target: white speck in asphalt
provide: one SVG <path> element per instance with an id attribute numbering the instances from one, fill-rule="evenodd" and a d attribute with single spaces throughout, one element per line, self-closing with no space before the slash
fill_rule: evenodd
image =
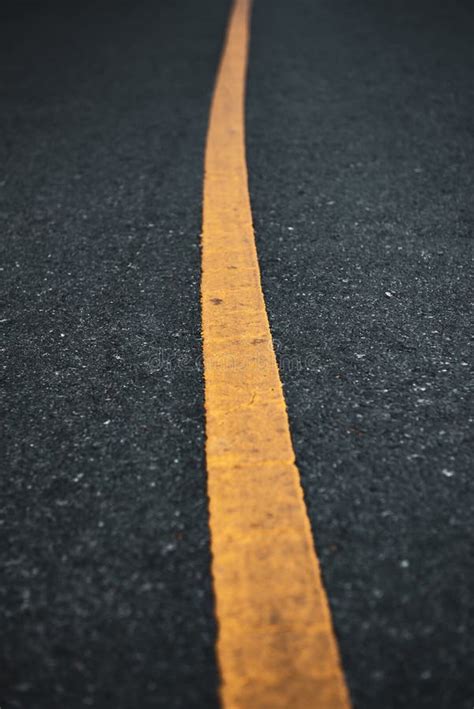
<path id="1" fill-rule="evenodd" d="M 409 566 L 409 561 L 405 559 L 404 559 L 400 561 L 400 567 L 403 568 L 408 568 Z"/>
<path id="2" fill-rule="evenodd" d="M 453 477 L 454 475 L 454 471 L 449 470 L 445 468 L 440 472 L 445 476 L 448 477 Z"/>
<path id="3" fill-rule="evenodd" d="M 394 294 L 391 292 L 390 291 L 387 291 L 383 294 L 388 298 L 392 298 Z"/>

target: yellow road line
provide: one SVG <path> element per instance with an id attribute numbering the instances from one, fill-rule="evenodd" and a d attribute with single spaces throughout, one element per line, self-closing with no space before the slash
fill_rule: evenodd
<path id="1" fill-rule="evenodd" d="M 244 103 L 251 0 L 235 0 L 212 103 L 205 159 L 202 252 L 202 304 L 207 446 L 206 450 L 213 564 L 212 568 L 219 630 L 217 651 L 222 681 L 221 696 L 224 709 L 348 709 L 349 701 L 315 551 L 292 446 L 286 409 L 261 287 L 248 190 L 244 139 Z"/>

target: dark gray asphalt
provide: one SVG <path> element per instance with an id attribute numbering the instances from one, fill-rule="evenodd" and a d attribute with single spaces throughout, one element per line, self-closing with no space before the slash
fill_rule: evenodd
<path id="1" fill-rule="evenodd" d="M 0 240 L 6 461 L 0 481 L 0 705 L 2 709 L 64 709 L 213 708 L 216 704 L 215 627 L 212 610 L 203 451 L 202 373 L 200 368 L 199 249 L 202 161 L 209 101 L 229 5 L 219 0 L 174 0 L 32 4 L 8 1 L 0 8 Z M 344 0 L 255 0 L 247 117 L 250 185 L 265 294 L 284 381 L 296 451 L 355 709 L 472 709 L 474 702 L 473 494 L 470 472 L 472 417 L 469 301 L 471 293 L 474 172 L 474 9 L 469 2 Z"/>
<path id="2" fill-rule="evenodd" d="M 3 73 L 0 198 L 4 312 L 2 326 L 7 337 L 6 416 L 7 467 L 1 476 L 2 521 L 0 601 L 1 655 L 0 706 L 4 709 L 75 709 L 81 707 L 123 709 L 215 706 L 216 676 L 203 453 L 202 373 L 198 367 L 178 367 L 178 358 L 200 361 L 199 287 L 202 162 L 208 107 L 227 14 L 225 3 L 177 2 L 127 3 L 52 3 L 23 15 L 18 8 L 2 28 L 0 64 Z"/>
<path id="3" fill-rule="evenodd" d="M 473 641 L 474 579 L 472 457 L 472 351 L 472 260 L 474 168 L 474 5 L 417 0 L 383 4 L 375 0 L 297 0 L 258 0 L 255 11 L 248 104 L 248 156 L 252 201 L 265 293 L 274 337 L 278 342 L 294 441 L 350 687 L 358 708 L 470 709 L 474 706 Z"/>

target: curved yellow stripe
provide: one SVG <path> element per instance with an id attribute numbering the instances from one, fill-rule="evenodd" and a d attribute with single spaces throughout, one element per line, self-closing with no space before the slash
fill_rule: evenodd
<path id="1" fill-rule="evenodd" d="M 261 287 L 248 190 L 244 138 L 244 101 L 251 0 L 235 0 L 212 103 L 205 159 L 202 252 L 202 306 L 207 444 L 206 449 L 213 563 L 212 568 L 219 630 L 217 651 L 222 680 L 221 697 L 224 709 L 347 709 L 350 703 L 339 660 L 338 652 L 293 452 L 286 409 Z"/>

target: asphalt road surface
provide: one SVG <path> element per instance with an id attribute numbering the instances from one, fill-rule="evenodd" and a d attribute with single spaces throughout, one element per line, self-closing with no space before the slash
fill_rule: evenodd
<path id="1" fill-rule="evenodd" d="M 216 622 L 213 608 L 206 488 L 200 306 L 200 243 L 203 159 L 210 100 L 230 5 L 225 0 L 164 0 L 39 3 L 8 0 L 0 7 L 0 220 L 4 442 L 0 498 L 0 709 L 195 709 L 217 707 Z M 474 174 L 474 8 L 470 2 L 345 0 L 254 0 L 247 99 L 247 162 L 262 282 L 288 406 L 294 446 L 349 689 L 355 709 L 473 709 L 474 609 L 472 451 L 472 321 L 470 317 Z"/>

